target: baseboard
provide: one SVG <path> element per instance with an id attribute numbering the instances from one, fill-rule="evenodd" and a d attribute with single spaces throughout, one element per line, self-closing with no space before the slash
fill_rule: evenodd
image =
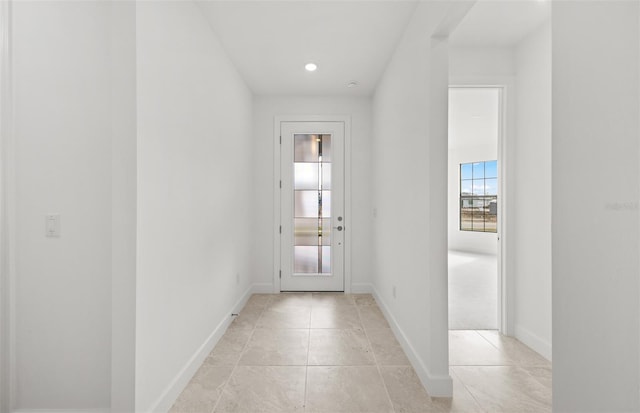
<path id="1" fill-rule="evenodd" d="M 391 313 L 388 307 L 374 287 L 372 287 L 374 297 L 378 305 L 382 311 L 396 337 L 403 349 L 416 373 L 430 396 L 435 397 L 452 397 L 453 393 L 453 383 L 450 375 L 435 375 L 431 373 L 397 322 Z"/>
<path id="2" fill-rule="evenodd" d="M 551 362 L 552 356 L 552 345 L 547 341 L 542 339 L 538 336 L 527 329 L 519 325 L 516 325 L 514 330 L 516 338 L 523 343 L 544 357 Z"/>
<path id="3" fill-rule="evenodd" d="M 356 294 L 371 294 L 373 291 L 373 287 L 371 283 L 352 283 L 351 288 L 351 293 Z"/>
<path id="4" fill-rule="evenodd" d="M 226 331 L 232 321 L 232 317 L 225 317 L 217 326 L 214 330 L 200 347 L 193 355 L 182 369 L 158 399 L 147 411 L 152 412 L 168 412 L 179 396 L 212 350 Z M 228 312 L 228 314 L 237 313 L 243 308 L 247 301 L 254 292 L 255 285 L 251 285 Z"/>

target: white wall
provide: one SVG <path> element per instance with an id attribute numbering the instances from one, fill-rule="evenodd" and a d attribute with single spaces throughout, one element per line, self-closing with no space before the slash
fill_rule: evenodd
<path id="1" fill-rule="evenodd" d="M 136 211 L 137 180 L 132 178 L 137 175 L 137 164 L 136 73 L 136 6 L 134 2 L 114 1 L 111 5 L 111 48 L 110 52 L 111 74 L 111 98 L 112 140 L 111 144 L 112 188 L 111 210 L 112 232 L 111 249 L 112 261 L 111 302 L 112 309 L 111 330 L 111 412 L 134 412 L 135 394 L 135 306 L 136 284 Z"/>
<path id="2" fill-rule="evenodd" d="M 492 255 L 497 256 L 497 235 L 493 233 L 466 231 L 460 231 L 460 164 L 465 163 L 498 159 L 498 136 L 500 128 L 501 115 L 500 110 L 500 89 L 483 89 L 455 88 L 449 90 L 448 163 L 448 249 L 453 250 Z"/>
<path id="3" fill-rule="evenodd" d="M 15 307 L 15 376 L 17 380 L 15 409 L 83 409 L 110 408 L 111 309 L 111 183 L 110 44 L 110 4 L 106 2 L 13 2 L 13 50 L 15 153 L 16 264 Z M 45 238 L 44 233 L 44 216 L 48 213 L 59 213 L 61 217 L 61 238 Z"/>
<path id="4" fill-rule="evenodd" d="M 451 395 L 451 380 L 448 373 L 447 303 L 447 222 L 441 218 L 446 216 L 447 176 L 447 113 L 446 106 L 448 90 L 446 44 L 440 41 L 432 43 L 431 35 L 445 12 L 443 3 L 420 3 L 376 90 L 373 103 L 374 135 L 373 158 L 373 205 L 377 212 L 374 227 L 373 269 L 375 294 L 391 322 L 421 379 L 432 395 Z"/>
<path id="5" fill-rule="evenodd" d="M 351 130 L 352 220 L 351 224 L 352 247 L 352 287 L 356 292 L 370 289 L 372 268 L 371 263 L 371 147 L 372 143 L 371 118 L 371 99 L 367 97 L 319 97 L 255 96 L 253 106 L 253 154 L 254 180 L 252 234 L 252 249 L 251 258 L 253 279 L 266 291 L 274 291 L 273 282 L 273 189 L 274 117 L 281 115 L 349 115 L 351 119 Z"/>
<path id="6" fill-rule="evenodd" d="M 553 322 L 553 409 L 559 412 L 628 412 L 640 410 L 639 375 L 640 352 L 639 263 L 639 212 L 638 205 L 640 181 L 638 161 L 640 128 L 640 3 L 625 1 L 597 1 L 593 2 L 553 2 L 552 74 L 553 78 L 552 107 L 552 218 Z"/>
<path id="7" fill-rule="evenodd" d="M 467 79 L 477 83 L 479 79 L 488 79 L 492 82 L 497 77 L 506 77 L 513 76 L 516 71 L 516 67 L 513 48 L 505 46 L 499 47 L 489 47 L 456 45 L 452 44 L 450 50 L 449 71 L 452 84 L 465 83 Z"/>
<path id="8" fill-rule="evenodd" d="M 519 43 L 516 48 L 517 86 L 518 93 L 516 102 L 517 120 L 517 133 L 515 140 L 514 172 L 515 176 L 515 202 L 512 208 L 515 230 L 512 241 L 515 264 L 514 280 L 516 285 L 515 294 L 515 336 L 547 358 L 551 358 L 551 315 L 552 311 L 551 294 L 551 28 L 549 23 L 530 34 Z"/>
<path id="9" fill-rule="evenodd" d="M 136 410 L 143 411 L 167 409 L 199 362 L 229 321 L 232 309 L 250 285 L 249 265 L 250 211 L 254 210 L 251 195 L 252 181 L 251 94 L 227 57 L 197 6 L 191 2 L 137 2 L 137 32 L 138 198 L 138 235 L 136 369 Z"/>
<path id="10" fill-rule="evenodd" d="M 13 147 L 13 141 L 10 133 L 11 129 L 11 115 L 9 110 L 11 99 L 11 85 L 9 73 L 10 63 L 9 54 L 9 5 L 6 1 L 0 4 L 0 36 L 1 40 L 0 49 L 0 413 L 9 413 L 11 403 L 10 386 L 12 370 L 10 359 L 11 327 L 11 298 L 12 283 L 10 272 L 10 239 L 9 232 L 13 230 L 13 220 L 9 218 L 14 211 L 9 211 L 8 195 L 10 191 L 9 186 L 12 181 L 9 177 L 13 164 L 12 159 L 9 154 Z"/>

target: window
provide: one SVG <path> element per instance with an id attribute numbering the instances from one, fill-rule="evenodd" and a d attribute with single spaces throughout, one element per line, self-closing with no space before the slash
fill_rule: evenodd
<path id="1" fill-rule="evenodd" d="M 460 231 L 487 232 L 497 232 L 497 160 L 486 161 L 460 164 Z"/>

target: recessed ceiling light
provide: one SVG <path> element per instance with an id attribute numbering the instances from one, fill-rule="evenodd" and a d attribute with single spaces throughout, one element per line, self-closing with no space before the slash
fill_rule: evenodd
<path id="1" fill-rule="evenodd" d="M 352 81 L 347 84 L 347 87 L 352 88 L 358 86 L 358 82 L 356 81 Z"/>
<path id="2" fill-rule="evenodd" d="M 316 70 L 317 69 L 317 65 L 313 63 L 308 63 L 305 65 L 305 69 L 310 72 L 312 72 Z"/>

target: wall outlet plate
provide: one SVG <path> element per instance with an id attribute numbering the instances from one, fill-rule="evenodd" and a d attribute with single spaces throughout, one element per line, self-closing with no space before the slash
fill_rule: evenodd
<path id="1" fill-rule="evenodd" d="M 51 237 L 55 238 L 60 237 L 60 214 L 46 214 L 45 217 L 45 237 Z"/>

